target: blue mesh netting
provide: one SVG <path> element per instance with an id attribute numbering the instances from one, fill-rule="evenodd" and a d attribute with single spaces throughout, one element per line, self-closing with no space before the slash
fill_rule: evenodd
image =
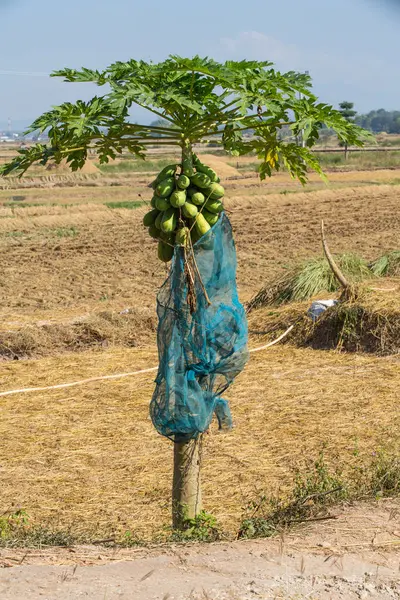
<path id="1" fill-rule="evenodd" d="M 224 213 L 216 224 L 194 246 L 194 254 L 201 279 L 211 302 L 209 307 L 197 276 L 195 282 L 197 305 L 192 315 L 187 300 L 188 288 L 183 248 L 176 247 L 169 276 L 160 290 L 157 298 L 159 367 L 155 388 L 150 407 L 152 422 L 159 433 L 177 442 L 184 442 L 195 438 L 209 427 L 215 412 L 220 428 L 231 428 L 232 422 L 228 403 L 220 396 L 243 369 L 248 359 L 247 342 L 248 338 L 247 323 L 244 308 L 239 302 L 236 285 L 236 251 L 229 220 Z"/>

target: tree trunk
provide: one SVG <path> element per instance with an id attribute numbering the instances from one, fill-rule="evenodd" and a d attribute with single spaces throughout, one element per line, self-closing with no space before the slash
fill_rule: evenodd
<path id="1" fill-rule="evenodd" d="M 178 529 L 182 529 L 185 524 L 185 520 L 194 518 L 201 512 L 202 508 L 200 476 L 201 460 L 201 436 L 196 440 L 192 440 L 185 443 L 174 443 L 174 467 L 172 497 L 172 514 L 173 528 Z"/>
<path id="2" fill-rule="evenodd" d="M 182 529 L 185 524 L 185 520 L 194 518 L 202 511 L 201 500 L 200 469 L 201 465 L 201 436 L 196 440 L 192 440 L 185 443 L 174 443 L 174 465 L 172 495 L 172 519 L 173 527 L 177 529 Z M 189 142 L 185 140 L 182 145 L 182 160 L 192 159 L 192 148 Z"/>
<path id="3" fill-rule="evenodd" d="M 189 141 L 188 140 L 184 140 L 181 147 L 182 147 L 182 162 L 189 159 L 192 160 L 192 147 Z"/>
<path id="4" fill-rule="evenodd" d="M 345 160 L 347 160 L 348 156 L 348 146 L 346 142 L 345 144 Z"/>

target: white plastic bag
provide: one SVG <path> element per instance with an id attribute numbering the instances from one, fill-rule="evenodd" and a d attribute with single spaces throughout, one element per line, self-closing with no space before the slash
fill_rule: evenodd
<path id="1" fill-rule="evenodd" d="M 317 301 L 314 301 L 309 309 L 307 313 L 310 318 L 315 322 L 320 316 L 324 312 L 330 307 L 334 306 L 339 302 L 336 300 L 321 300 Z"/>

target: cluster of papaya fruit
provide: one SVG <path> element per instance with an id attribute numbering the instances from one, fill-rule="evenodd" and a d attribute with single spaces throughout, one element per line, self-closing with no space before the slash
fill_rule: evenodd
<path id="1" fill-rule="evenodd" d="M 175 245 L 185 246 L 190 239 L 193 244 L 204 235 L 218 220 L 223 208 L 222 199 L 224 195 L 224 189 L 220 184 L 220 179 L 214 170 L 203 164 L 194 153 L 192 157 L 184 159 L 181 165 L 176 164 L 165 167 L 150 185 L 153 189 L 154 193 L 151 203 L 152 209 L 144 216 L 143 223 L 148 229 L 149 235 L 153 238 L 158 240 L 158 257 L 164 262 L 171 261 Z"/>

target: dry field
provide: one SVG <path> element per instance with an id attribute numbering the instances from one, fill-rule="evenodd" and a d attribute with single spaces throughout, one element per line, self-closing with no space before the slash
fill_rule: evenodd
<path id="1" fill-rule="evenodd" d="M 71 528 L 74 533 L 103 539 L 116 534 L 121 539 L 127 530 L 140 539 L 155 536 L 169 523 L 171 466 L 171 443 L 157 435 L 148 417 L 148 404 L 152 394 L 154 373 L 88 384 L 79 387 L 1 398 L 0 451 L 2 470 L 1 511 L 23 506 L 35 522 L 61 529 Z M 220 434 L 214 430 L 206 437 L 203 476 L 205 505 L 227 531 L 237 532 L 246 504 L 262 495 L 288 491 L 292 484 L 296 467 L 303 468 L 309 458 L 316 458 L 324 445 L 328 464 L 354 465 L 370 460 L 371 454 L 383 446 L 393 451 L 400 444 L 400 416 L 398 408 L 400 377 L 400 358 L 375 358 L 296 349 L 286 346 L 254 354 L 248 366 L 229 392 L 235 427 L 231 433 Z M 125 349 L 60 356 L 33 361 L 8 363 L 2 369 L 1 389 L 48 385 L 100 375 L 136 370 L 156 364 L 156 350 Z"/>
<path id="2" fill-rule="evenodd" d="M 63 173 L 37 176 L 0 185 L 0 353 L 0 391 L 33 386 L 44 386 L 156 366 L 155 327 L 155 295 L 165 276 L 165 267 L 157 260 L 155 247 L 140 223 L 146 207 L 128 208 L 120 203 L 150 200 L 147 174 L 132 172 L 90 173 L 75 178 Z M 23 506 L 33 523 L 90 537 L 123 536 L 126 530 L 143 539 L 159 534 L 169 522 L 172 444 L 156 434 L 147 415 L 155 375 L 151 373 L 56 390 L 0 397 L 0 457 L 1 473 L 0 514 Z M 381 357 L 293 348 L 288 344 L 257 353 L 229 392 L 236 429 L 222 436 L 213 429 L 204 444 L 204 498 L 206 507 L 229 533 L 237 531 L 246 504 L 261 493 L 286 492 L 292 486 L 294 469 L 303 467 L 325 447 L 327 463 L 349 469 L 382 447 L 392 450 L 400 443 L 398 396 L 400 381 L 400 356 Z M 320 255 L 319 223 L 324 218 L 331 248 L 336 253 L 352 251 L 371 259 L 400 246 L 399 170 L 334 173 L 328 189 L 314 178 L 304 192 L 283 173 L 260 185 L 252 175 L 240 178 L 231 172 L 224 180 L 229 198 L 226 205 L 233 225 L 238 253 L 238 282 L 241 299 L 246 302 L 269 279 L 295 260 Z M 262 338 L 252 333 L 250 344 L 256 348 Z"/>

